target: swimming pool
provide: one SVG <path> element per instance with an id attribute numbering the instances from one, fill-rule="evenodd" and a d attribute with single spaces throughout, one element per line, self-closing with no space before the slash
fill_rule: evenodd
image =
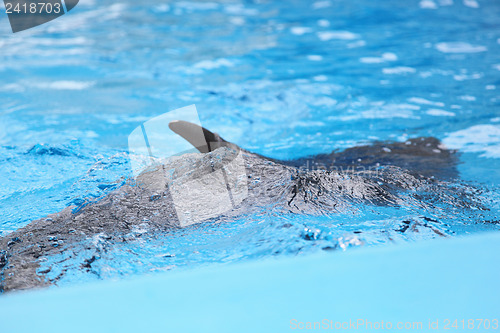
<path id="1" fill-rule="evenodd" d="M 81 205 L 86 199 L 102 197 L 131 175 L 126 138 L 135 127 L 155 116 L 186 105 L 196 104 L 203 124 L 241 147 L 273 158 L 292 159 L 382 140 L 404 141 L 417 136 L 433 136 L 460 152 L 459 177 L 454 186 L 473 189 L 488 211 L 458 206 L 454 209 L 409 204 L 406 208 L 356 206 L 353 211 L 320 216 L 276 214 L 267 210 L 226 223 L 209 222 L 165 235 L 142 236 L 141 230 L 132 231 L 137 241 L 125 244 L 108 244 L 99 252 L 69 252 L 41 261 L 41 275 L 63 286 L 96 280 L 121 278 L 158 271 L 190 269 L 224 263 L 242 262 L 274 256 L 283 257 L 315 253 L 333 249 L 403 243 L 498 230 L 500 187 L 500 6 L 494 1 L 379 1 L 231 1 L 209 2 L 184 1 L 159 3 L 155 1 L 82 1 L 71 13 L 40 27 L 16 34 L 11 33 L 4 13 L 0 22 L 0 97 L 2 101 L 0 124 L 0 217 L 0 236 L 70 205 Z M 414 221 L 416 232 L 400 232 L 404 221 Z M 82 263 L 97 255 L 91 270 L 82 269 Z"/>

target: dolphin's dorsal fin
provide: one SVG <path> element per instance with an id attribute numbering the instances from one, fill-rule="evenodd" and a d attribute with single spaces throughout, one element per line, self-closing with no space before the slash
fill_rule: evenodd
<path id="1" fill-rule="evenodd" d="M 169 128 L 174 132 L 182 137 L 187 141 L 193 145 L 196 149 L 202 153 L 207 153 L 213 151 L 218 148 L 228 146 L 226 147 L 231 147 L 235 145 L 223 140 L 219 135 L 208 130 L 207 129 L 196 124 L 181 120 L 176 120 L 169 123 Z"/>

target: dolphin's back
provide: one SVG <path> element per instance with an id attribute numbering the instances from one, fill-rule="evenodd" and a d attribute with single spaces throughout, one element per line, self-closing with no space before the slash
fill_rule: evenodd
<path id="1" fill-rule="evenodd" d="M 456 166 L 458 163 L 458 156 L 457 151 L 448 149 L 437 139 L 433 137 L 420 137 L 401 142 L 374 142 L 373 144 L 353 147 L 340 152 L 335 151 L 329 154 L 323 154 L 291 160 L 282 163 L 292 166 L 309 170 L 321 169 L 341 171 L 357 171 L 372 170 L 379 167 L 390 166 L 395 166 L 403 169 L 414 175 L 421 175 L 427 177 L 435 177 L 441 179 L 454 179 L 458 178 L 458 172 Z"/>
<path id="2" fill-rule="evenodd" d="M 246 151 L 199 126 L 185 122 L 177 121 L 170 124 L 172 130 L 183 137 L 204 154 L 187 154 L 172 157 L 142 173 L 137 178 L 110 192 L 106 196 L 79 208 L 69 207 L 60 212 L 32 222 L 26 226 L 0 238 L 0 292 L 38 287 L 57 283 L 68 269 L 92 272 L 92 264 L 116 244 L 142 241 L 142 237 L 166 234 L 181 227 L 173 198 L 178 188 L 181 192 L 185 188 L 174 182 L 184 179 L 188 184 L 202 184 L 197 179 L 219 180 L 204 176 L 211 175 L 223 165 L 228 166 L 241 151 L 246 172 L 243 179 L 238 178 L 239 182 L 247 184 L 248 188 L 244 200 L 222 215 L 217 217 L 217 221 L 232 221 L 235 217 L 258 213 L 272 209 L 272 213 L 326 215 L 349 211 L 359 203 L 377 205 L 398 206 L 408 200 L 420 200 L 418 191 L 423 190 L 432 193 L 448 193 L 446 187 L 439 187 L 441 182 L 436 182 L 429 177 L 456 178 L 457 152 L 444 148 L 436 138 L 419 138 L 400 143 L 375 142 L 371 145 L 350 148 L 343 151 L 290 161 L 277 161 Z M 382 166 L 396 166 L 401 168 L 383 168 L 381 172 L 364 174 L 358 172 L 354 174 L 316 171 L 322 167 L 327 169 L 361 171 Z M 458 206 L 472 207 L 475 201 L 460 192 L 446 194 L 464 201 L 464 205 L 457 200 L 448 202 Z M 64 254 L 70 254 L 63 259 L 42 270 L 41 263 L 49 258 L 56 258 Z M 62 272 L 55 277 L 46 275 L 50 270 L 55 267 Z M 223 196 L 210 196 L 210 203 L 221 203 Z M 192 193 L 203 191 L 202 187 L 193 185 L 189 189 Z M 417 193 L 414 198 L 403 193 L 409 189 Z M 226 188 L 210 181 L 214 188 Z M 306 168 L 304 173 L 293 167 Z M 183 198 L 191 198 L 189 190 Z M 409 173 L 428 177 L 415 177 Z"/>

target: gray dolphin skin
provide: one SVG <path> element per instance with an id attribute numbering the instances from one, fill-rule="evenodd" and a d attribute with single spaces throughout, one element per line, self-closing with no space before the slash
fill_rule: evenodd
<path id="1" fill-rule="evenodd" d="M 450 187 L 448 181 L 458 177 L 456 166 L 458 159 L 457 152 L 444 148 L 436 138 L 417 138 L 402 142 L 376 142 L 370 145 L 349 148 L 344 151 L 287 161 L 271 159 L 245 150 L 224 140 L 218 135 L 203 128 L 206 143 L 195 142 L 191 134 L 199 128 L 189 122 L 178 121 L 170 123 L 170 129 L 194 145 L 202 153 L 190 153 L 172 157 L 144 171 L 135 179 L 131 179 L 102 198 L 79 207 L 68 207 L 60 212 L 37 220 L 0 239 L 0 287 L 4 292 L 53 285 L 66 273 L 63 269 L 58 276 L 49 278 L 39 264 L 66 251 L 78 251 L 82 246 L 86 249 L 98 251 L 98 242 L 121 243 L 130 241 L 130 232 L 139 226 L 147 229 L 150 234 L 165 233 L 181 228 L 169 188 L 170 183 L 182 178 L 196 179 L 208 174 L 232 160 L 238 152 L 242 154 L 246 171 L 248 193 L 244 200 L 219 218 L 222 222 L 272 206 L 277 212 L 317 215 L 348 211 L 354 204 L 396 206 L 410 205 L 409 201 L 422 201 L 419 192 L 431 193 L 435 187 L 442 193 L 458 190 Z M 81 267 L 90 269 L 97 256 L 90 256 L 81 262 Z M 466 193 L 460 196 L 464 206 L 473 205 L 470 195 Z M 173 172 L 177 178 L 171 178 Z"/>

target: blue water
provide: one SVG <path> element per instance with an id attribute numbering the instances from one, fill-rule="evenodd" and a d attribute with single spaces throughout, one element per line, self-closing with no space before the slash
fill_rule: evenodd
<path id="1" fill-rule="evenodd" d="M 357 212 L 325 216 L 279 216 L 270 211 L 240 218 L 230 224 L 207 223 L 163 236 L 139 238 L 135 244 L 117 245 L 103 252 L 94 272 L 79 271 L 85 253 L 67 253 L 49 261 L 53 274 L 67 269 L 67 276 L 59 283 L 68 283 L 273 256 L 285 256 L 353 247 L 425 240 L 440 237 L 432 228 L 449 237 L 499 228 L 500 201 L 500 5 L 496 0 L 437 1 L 226 1 L 222 2 L 86 1 L 82 2 L 68 14 L 52 22 L 24 32 L 12 34 L 5 13 L 0 14 L 0 235 L 5 235 L 35 220 L 91 197 L 100 197 L 131 175 L 127 152 L 127 135 L 143 121 L 177 108 L 196 103 L 203 125 L 245 148 L 270 157 L 291 159 L 380 140 L 402 141 L 416 136 L 434 136 L 461 153 L 457 186 L 475 186 L 477 195 L 490 210 L 486 213 L 458 208 L 447 216 L 431 211 L 429 206 L 401 209 L 377 207 L 357 207 Z M 419 232 L 401 234 L 398 230 L 404 220 L 420 221 Z M 439 216 L 437 223 L 422 218 Z M 292 227 L 280 228 L 286 222 Z"/>

